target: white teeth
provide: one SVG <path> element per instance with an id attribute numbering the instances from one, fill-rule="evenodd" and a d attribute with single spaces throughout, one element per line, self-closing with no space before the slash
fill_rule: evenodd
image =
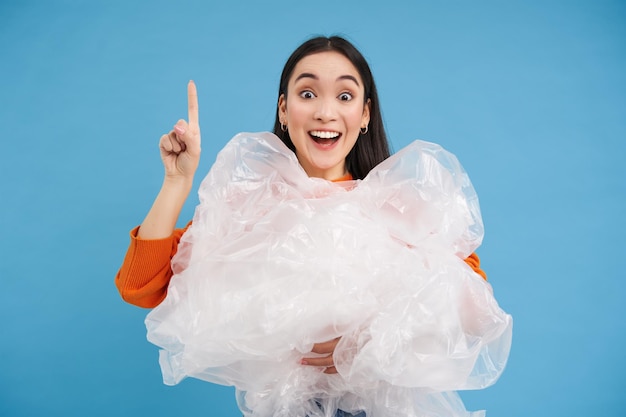
<path id="1" fill-rule="evenodd" d="M 324 139 L 330 139 L 335 138 L 339 136 L 339 132 L 323 131 L 312 131 L 309 133 L 313 136 Z"/>

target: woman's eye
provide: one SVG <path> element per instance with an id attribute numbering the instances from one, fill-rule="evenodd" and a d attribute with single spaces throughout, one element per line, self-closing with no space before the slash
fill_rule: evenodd
<path id="1" fill-rule="evenodd" d="M 339 95 L 339 99 L 342 101 L 348 101 L 352 99 L 352 94 L 348 93 L 343 93 Z"/>
<path id="2" fill-rule="evenodd" d="M 304 91 L 300 93 L 300 97 L 307 99 L 314 98 L 315 96 L 311 91 L 307 90 Z"/>

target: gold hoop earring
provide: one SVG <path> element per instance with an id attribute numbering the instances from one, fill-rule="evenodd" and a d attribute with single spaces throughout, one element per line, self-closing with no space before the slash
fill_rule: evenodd
<path id="1" fill-rule="evenodd" d="M 285 125 L 281 122 L 280 123 L 280 128 L 282 132 L 287 132 L 287 126 Z"/>
<path id="2" fill-rule="evenodd" d="M 360 128 L 360 131 L 362 135 L 364 135 L 368 133 L 368 125 L 366 125 L 365 128 Z"/>

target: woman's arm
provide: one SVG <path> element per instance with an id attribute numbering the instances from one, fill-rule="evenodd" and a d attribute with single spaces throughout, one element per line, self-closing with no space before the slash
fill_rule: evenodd
<path id="1" fill-rule="evenodd" d="M 160 191 L 147 215 L 139 227 L 131 230 L 131 242 L 122 265 L 116 277 L 116 285 L 123 299 L 132 304 L 143 307 L 155 307 L 164 299 L 172 274 L 170 262 L 176 251 L 180 237 L 186 229 L 174 229 L 182 208 L 192 187 L 194 175 L 199 162 L 201 138 L 198 120 L 198 102 L 195 84 L 191 80 L 188 85 L 188 122 L 180 119 L 171 131 L 160 138 L 159 146 L 161 157 L 165 170 L 165 177 Z"/>
<path id="2" fill-rule="evenodd" d="M 191 80 L 188 85 L 188 114 L 189 122 L 180 119 L 169 133 L 161 137 L 159 145 L 161 157 L 165 170 L 165 176 L 162 187 L 151 208 L 139 229 L 138 236 L 143 239 L 159 239 L 169 237 L 173 232 L 181 210 L 192 187 L 194 177 L 199 161 L 201 149 L 201 139 L 198 118 L 198 104 L 196 86 Z"/>
<path id="3" fill-rule="evenodd" d="M 137 234 L 139 226 L 130 231 L 130 244 L 123 263 L 116 276 L 115 283 L 121 296 L 126 302 L 140 307 L 149 308 L 156 307 L 165 298 L 170 280 L 173 274 L 170 264 L 170 260 L 176 252 L 180 238 L 187 228 L 175 229 L 171 236 L 161 239 L 151 239 L 147 240 L 139 238 Z"/>

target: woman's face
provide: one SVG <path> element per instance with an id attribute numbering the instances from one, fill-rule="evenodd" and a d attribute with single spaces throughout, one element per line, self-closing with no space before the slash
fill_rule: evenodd
<path id="1" fill-rule="evenodd" d="M 363 83 L 356 68 L 345 56 L 336 52 L 321 52 L 304 57 L 296 65 L 288 83 L 287 96 L 281 95 L 278 103 L 280 120 L 287 128 L 291 139 L 295 147 L 298 160 L 309 176 L 334 180 L 346 175 L 345 159 L 357 140 L 360 128 L 368 126 L 369 120 L 369 101 L 365 102 Z"/>

